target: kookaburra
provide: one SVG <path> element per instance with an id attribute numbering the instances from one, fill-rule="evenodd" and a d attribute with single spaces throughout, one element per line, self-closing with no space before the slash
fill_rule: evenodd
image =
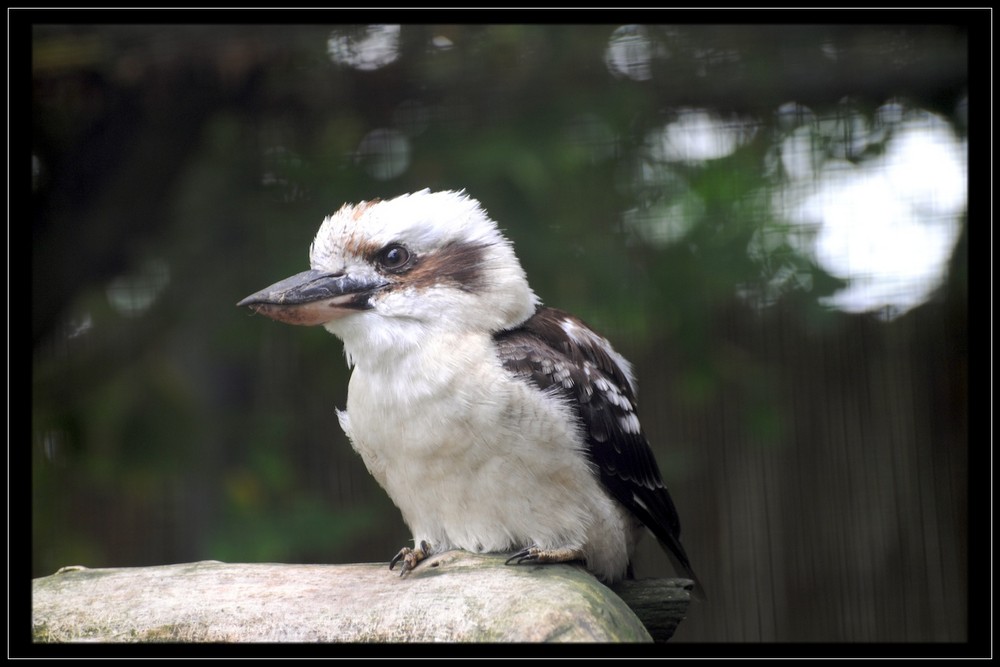
<path id="1" fill-rule="evenodd" d="M 284 323 L 321 326 L 342 340 L 351 374 L 346 410 L 338 411 L 339 422 L 368 469 L 398 507 L 413 536 L 414 547 L 404 547 L 389 564 L 405 574 L 430 554 L 454 550 L 513 553 L 507 563 L 581 562 L 600 579 L 611 584 L 631 573 L 631 557 L 644 525 L 665 548 L 679 574 L 697 582 L 681 542 L 678 515 L 636 416 L 636 388 L 630 364 L 602 337 L 569 313 L 540 305 L 510 244 L 477 201 L 459 192 L 426 190 L 388 200 L 347 205 L 324 220 L 310 249 L 310 269 L 253 294 L 237 304 Z"/>

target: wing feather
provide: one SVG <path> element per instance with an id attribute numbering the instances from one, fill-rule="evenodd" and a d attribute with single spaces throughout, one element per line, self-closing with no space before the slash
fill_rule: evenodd
<path id="1" fill-rule="evenodd" d="M 542 390 L 553 391 L 562 396 L 574 408 L 586 435 L 586 452 L 599 472 L 601 482 L 613 498 L 625 507 L 655 535 L 681 573 L 697 582 L 680 539 L 680 521 L 672 499 L 662 480 L 659 469 L 635 413 L 636 395 L 628 363 L 614 351 L 610 344 L 577 318 L 557 309 L 542 307 L 519 328 L 498 333 L 495 337 L 501 362 L 507 370 L 531 382 Z"/>

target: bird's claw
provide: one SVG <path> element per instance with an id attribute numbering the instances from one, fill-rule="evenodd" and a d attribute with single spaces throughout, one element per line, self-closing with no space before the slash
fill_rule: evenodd
<path id="1" fill-rule="evenodd" d="M 509 565 L 513 562 L 516 566 L 526 562 L 538 561 L 540 552 L 540 549 L 536 546 L 532 546 L 523 549 L 515 553 L 505 561 L 505 565 Z"/>
<path id="2" fill-rule="evenodd" d="M 515 553 L 505 561 L 505 565 L 513 564 L 518 565 L 525 563 L 543 564 L 548 563 L 566 563 L 587 560 L 584 554 L 580 549 L 568 547 L 549 549 L 544 549 L 533 544 Z"/>
<path id="3" fill-rule="evenodd" d="M 430 546 L 426 541 L 422 540 L 415 548 L 403 547 L 391 560 L 389 564 L 389 569 L 393 570 L 396 564 L 402 561 L 402 565 L 400 573 L 400 577 L 404 576 L 415 568 L 418 563 L 426 558 L 430 555 Z"/>

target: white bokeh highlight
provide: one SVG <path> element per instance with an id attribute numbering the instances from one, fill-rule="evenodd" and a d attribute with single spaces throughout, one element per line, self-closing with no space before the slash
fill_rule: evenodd
<path id="1" fill-rule="evenodd" d="M 373 71 L 395 62 L 400 57 L 399 47 L 401 31 L 401 25 L 368 25 L 360 35 L 354 29 L 335 30 L 327 40 L 327 52 L 335 63 L 364 71 Z"/>
<path id="2" fill-rule="evenodd" d="M 791 180 L 778 201 L 790 223 L 812 229 L 815 233 L 797 236 L 805 240 L 798 250 L 811 254 L 824 270 L 848 282 L 848 286 L 823 301 L 828 305 L 850 312 L 876 311 L 889 320 L 926 301 L 947 277 L 948 264 L 958 238 L 967 200 L 967 145 L 955 136 L 945 119 L 923 111 L 902 112 L 891 107 L 885 111 L 895 126 L 882 155 L 858 162 L 827 160 L 814 174 L 807 150 L 794 139 L 785 143 L 782 158 Z"/>

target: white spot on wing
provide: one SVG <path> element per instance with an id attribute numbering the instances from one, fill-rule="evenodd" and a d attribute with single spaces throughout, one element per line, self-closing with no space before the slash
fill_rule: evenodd
<path id="1" fill-rule="evenodd" d="M 638 505 L 648 512 L 649 512 L 649 509 L 643 501 L 634 493 L 633 494 L 633 501 Z"/>
<path id="2" fill-rule="evenodd" d="M 560 364 L 555 368 L 553 375 L 553 379 L 567 389 L 571 389 L 574 385 L 569 368 L 564 365 Z"/>
<path id="3" fill-rule="evenodd" d="M 619 423 L 625 433 L 638 434 L 641 432 L 641 427 L 638 419 L 634 413 L 630 412 L 619 418 Z"/>
<path id="4" fill-rule="evenodd" d="M 566 335 L 577 345 L 583 347 L 593 347 L 602 350 L 620 370 L 626 379 L 632 392 L 637 393 L 631 364 L 615 350 L 607 340 L 586 327 L 568 318 L 562 318 L 559 323 Z"/>

